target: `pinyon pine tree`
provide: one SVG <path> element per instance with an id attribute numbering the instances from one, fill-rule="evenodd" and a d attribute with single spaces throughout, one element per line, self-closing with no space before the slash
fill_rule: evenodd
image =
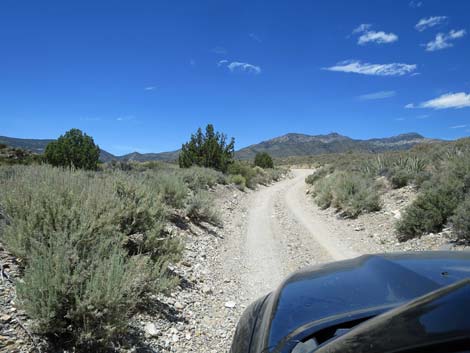
<path id="1" fill-rule="evenodd" d="M 254 165 L 265 169 L 268 168 L 274 168 L 274 165 L 272 157 L 266 152 L 258 152 L 255 157 L 254 161 Z"/>
<path id="2" fill-rule="evenodd" d="M 227 141 L 227 137 L 225 134 L 215 131 L 212 124 L 208 124 L 204 134 L 200 127 L 196 133 L 191 135 L 190 141 L 182 145 L 182 149 L 179 158 L 179 164 L 181 168 L 188 168 L 194 165 L 215 169 L 224 172 L 226 172 L 229 165 L 233 162 L 234 154 L 234 146 L 235 142 L 233 137 L 228 144 Z"/>
<path id="3" fill-rule="evenodd" d="M 48 163 L 54 166 L 72 167 L 81 169 L 96 170 L 100 154 L 100 149 L 94 142 L 93 138 L 84 133 L 78 129 L 71 129 L 57 139 L 46 146 L 45 154 L 45 158 Z"/>

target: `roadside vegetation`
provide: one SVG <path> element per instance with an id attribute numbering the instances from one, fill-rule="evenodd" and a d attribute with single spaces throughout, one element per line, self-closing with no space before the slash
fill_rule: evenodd
<path id="1" fill-rule="evenodd" d="M 5 155 L 21 155 L 22 159 L 0 163 L 0 240 L 6 249 L 21 262 L 23 276 L 17 284 L 17 302 L 34 322 L 34 332 L 49 338 L 52 343 L 79 351 L 92 351 L 107 350 L 127 333 L 129 320 L 149 298 L 157 294 L 164 294 L 173 289 L 179 280 L 168 267 L 180 261 L 185 241 L 167 227 L 172 222 L 204 222 L 217 226 L 222 225 L 219 211 L 214 205 L 212 190 L 218 185 L 234 183 L 239 189 L 251 188 L 280 179 L 286 172 L 271 167 L 263 168 L 252 163 L 233 160 L 233 139 L 227 146 L 225 136 L 208 125 L 205 135 L 199 130 L 188 143 L 178 165 L 159 162 L 135 162 L 115 161 L 103 164 L 98 163 L 99 150 L 91 137 L 73 128 L 48 146 L 44 156 L 33 157 L 28 153 L 0 146 Z"/>
<path id="2" fill-rule="evenodd" d="M 402 213 L 401 217 L 396 223 L 397 240 L 404 241 L 432 232 L 440 232 L 444 227 L 451 226 L 456 241 L 470 241 L 470 223 L 467 218 L 470 211 L 470 139 L 462 139 L 454 142 L 417 145 L 409 151 L 378 154 L 352 153 L 319 156 L 316 160 L 311 160 L 315 168 L 315 172 L 306 178 L 306 182 L 312 185 L 312 191 L 315 202 L 322 208 L 335 207 L 344 217 L 355 217 L 362 213 L 379 211 L 381 194 L 388 189 L 397 189 L 407 186 L 417 191 L 417 197 Z"/>
<path id="3" fill-rule="evenodd" d="M 24 165 L 39 164 L 44 161 L 43 156 L 38 155 L 22 149 L 18 148 L 13 148 L 1 143 L 0 144 L 0 165 L 19 165 L 17 164 Z"/>
<path id="4" fill-rule="evenodd" d="M 263 168 L 274 168 L 274 163 L 272 157 L 266 152 L 260 152 L 256 154 L 254 160 L 254 165 Z"/>

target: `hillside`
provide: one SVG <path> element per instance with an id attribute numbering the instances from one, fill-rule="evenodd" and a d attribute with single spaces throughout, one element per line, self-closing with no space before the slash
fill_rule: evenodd
<path id="1" fill-rule="evenodd" d="M 125 161 L 136 161 L 140 162 L 153 161 L 164 161 L 169 162 L 177 160 L 179 155 L 179 150 L 176 151 L 156 153 L 143 153 L 135 152 L 118 157 L 114 156 L 117 159 Z"/>
<path id="2" fill-rule="evenodd" d="M 352 151 L 365 152 L 379 152 L 408 149 L 419 143 L 425 142 L 436 141 L 424 137 L 416 133 L 411 133 L 403 134 L 386 138 L 377 138 L 365 140 L 354 139 L 336 133 L 332 133 L 325 135 L 310 135 L 295 133 L 290 133 L 285 135 L 255 144 L 241 149 L 235 152 L 236 158 L 244 160 L 255 158 L 254 157 L 257 152 L 268 152 L 271 156 L 279 158 L 281 157 L 304 156 Z M 146 162 L 144 161 L 173 161 L 177 160 L 179 154 L 179 150 L 175 151 L 156 153 L 141 153 L 135 152 L 120 156 L 116 156 L 102 149 L 101 148 L 100 161 L 107 162 L 113 160 Z M 25 139 L 0 136 L 0 142 L 12 147 L 25 149 L 37 153 L 43 153 L 47 144 L 54 140 L 42 139 Z"/>
<path id="3" fill-rule="evenodd" d="M 143 154 L 135 152 L 120 156 L 116 156 L 100 148 L 100 161 L 105 162 L 109 162 L 113 160 L 132 161 L 137 161 L 141 162 L 150 161 L 175 161 L 178 157 L 179 151 L 158 153 L 151 153 Z M 0 136 L 0 143 L 15 148 L 19 148 L 39 154 L 43 153 L 47 145 L 54 140 L 50 139 L 31 139 L 15 138 L 3 136 Z"/>
<path id="4" fill-rule="evenodd" d="M 365 140 L 353 139 L 336 133 L 332 133 L 325 135 L 310 135 L 291 133 L 243 148 L 236 152 L 237 159 L 249 159 L 254 157 L 257 152 L 266 152 L 275 157 L 280 157 L 303 156 L 353 151 L 364 152 L 379 152 L 408 149 L 419 143 L 434 141 L 434 140 L 426 138 L 416 133 L 411 133 L 403 134 L 386 138 L 378 138 Z"/>
<path id="5" fill-rule="evenodd" d="M 48 144 L 55 140 L 49 139 L 31 139 L 15 138 L 3 136 L 0 136 L 0 143 L 15 148 L 19 148 L 30 151 L 37 154 L 42 154 Z M 103 162 L 108 162 L 117 158 L 114 155 L 100 148 L 100 160 Z"/>

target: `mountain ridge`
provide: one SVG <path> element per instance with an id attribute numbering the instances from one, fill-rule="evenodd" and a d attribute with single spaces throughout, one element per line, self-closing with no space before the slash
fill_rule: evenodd
<path id="1" fill-rule="evenodd" d="M 403 150 L 408 149 L 419 143 L 441 141 L 434 139 L 429 139 L 415 132 L 405 133 L 389 137 L 382 138 L 360 139 L 354 139 L 336 132 L 322 135 L 311 135 L 291 132 L 274 138 L 256 143 L 240 149 L 235 152 L 235 157 L 239 159 L 252 159 L 259 152 L 266 152 L 270 154 L 274 157 L 281 157 L 302 156 L 331 153 L 337 153 L 350 151 L 371 152 L 381 152 L 393 150 Z M 100 151 L 100 160 L 103 162 L 109 162 L 113 160 L 120 161 L 137 161 L 141 162 L 150 161 L 173 161 L 177 160 L 180 150 L 156 153 L 145 153 L 133 152 L 125 155 L 117 156 L 102 149 Z M 52 139 L 29 139 L 0 136 L 0 143 L 13 147 L 26 149 L 38 154 L 43 153 L 47 144 L 53 141 Z"/>

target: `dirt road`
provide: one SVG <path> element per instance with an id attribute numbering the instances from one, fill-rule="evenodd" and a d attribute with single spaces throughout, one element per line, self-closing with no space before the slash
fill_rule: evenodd
<path id="1" fill-rule="evenodd" d="M 305 265 L 354 257 L 358 254 L 342 243 L 340 235 L 323 222 L 321 218 L 315 217 L 315 208 L 310 197 L 306 193 L 305 177 L 310 174 L 311 170 L 296 169 L 292 171 L 292 177 L 276 184 L 253 193 L 249 201 L 247 222 L 243 245 L 242 259 L 243 269 L 241 279 L 242 286 L 245 290 L 248 299 L 253 299 L 275 288 L 288 273 Z"/>
<path id="2" fill-rule="evenodd" d="M 228 188 L 222 189 L 225 196 L 219 198 L 224 224 L 224 228 L 217 231 L 218 236 L 212 236 L 206 239 L 207 243 L 201 247 L 201 238 L 196 241 L 195 251 L 202 253 L 195 258 L 204 258 L 204 266 L 192 265 L 195 270 L 203 269 L 199 280 L 202 284 L 200 289 L 208 295 L 197 296 L 193 293 L 178 296 L 178 300 L 189 300 L 188 307 L 194 316 L 194 324 L 190 321 L 191 340 L 182 342 L 175 352 L 188 352 L 189 345 L 192 352 L 208 352 L 207 347 L 211 347 L 210 353 L 227 352 L 238 320 L 244 309 L 254 300 L 278 287 L 283 279 L 294 271 L 307 266 L 357 256 L 345 242 L 340 231 L 322 217 L 313 203 L 311 196 L 306 195 L 305 178 L 312 170 L 292 170 L 291 177 L 272 185 L 243 193 L 238 190 Z"/>
<path id="3" fill-rule="evenodd" d="M 182 331 L 191 339 L 178 340 L 178 347 L 172 340 L 172 352 L 205 352 L 213 353 L 228 352 L 237 321 L 248 304 L 259 297 L 277 288 L 283 279 L 291 273 L 306 266 L 358 256 L 364 253 L 437 249 L 440 243 L 434 243 L 434 236 L 422 243 L 398 243 L 391 232 L 395 210 L 405 206 L 399 193 L 395 201 L 389 198 L 384 211 L 376 214 L 369 214 L 354 220 L 339 220 L 333 211 L 322 211 L 315 206 L 311 196 L 306 194 L 305 177 L 313 171 L 297 169 L 292 171 L 291 177 L 266 187 L 261 187 L 255 191 L 242 192 L 234 187 L 221 187 L 217 207 L 221 210 L 224 227 L 211 233 L 203 231 L 201 235 L 194 237 L 191 247 L 193 251 L 191 270 L 199 283 L 196 289 L 187 288 L 177 296 L 177 300 L 186 306 L 184 314 L 190 319 Z M 170 340 L 174 335 L 174 330 L 169 332 Z"/>

